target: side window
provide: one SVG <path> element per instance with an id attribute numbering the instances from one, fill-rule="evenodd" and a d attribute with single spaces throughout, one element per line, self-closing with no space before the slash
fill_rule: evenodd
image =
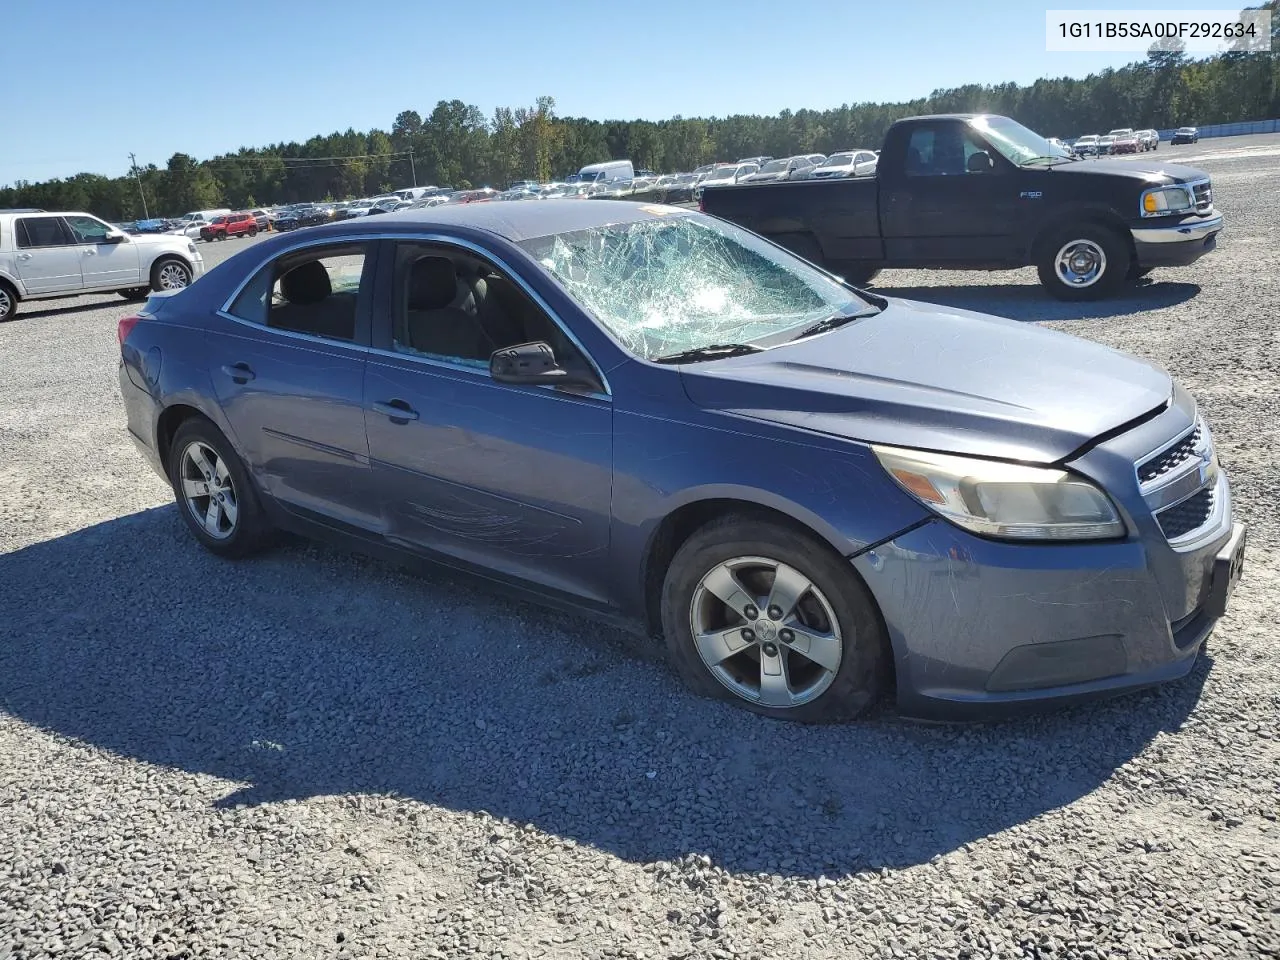
<path id="1" fill-rule="evenodd" d="M 253 277 L 233 303 L 229 312 L 239 319 L 270 328 L 291 331 L 334 340 L 355 341 L 357 299 L 364 277 L 367 258 L 363 244 L 345 244 L 335 247 L 313 249 L 303 253 L 287 254 L 263 268 Z"/>
<path id="2" fill-rule="evenodd" d="M 19 248 L 37 248 L 70 245 L 73 241 L 60 217 L 29 217 L 18 220 L 16 233 Z"/>
<path id="3" fill-rule="evenodd" d="M 77 243 L 84 244 L 95 244 L 102 243 L 110 229 L 107 224 L 92 217 L 84 216 L 69 216 L 65 219 L 73 234 Z"/>
<path id="4" fill-rule="evenodd" d="M 944 176 L 987 173 L 992 168 L 978 165 L 973 168 L 969 166 L 969 159 L 976 154 L 989 152 L 967 130 L 958 124 L 949 124 L 936 127 L 919 127 L 913 131 L 908 144 L 906 163 L 907 176 Z"/>
<path id="5" fill-rule="evenodd" d="M 490 356 L 499 349 L 535 341 L 548 342 L 562 364 L 578 353 L 558 326 L 516 283 L 486 262 L 465 252 L 439 246 L 410 243 L 397 244 L 392 293 L 392 350 L 487 370 Z"/>

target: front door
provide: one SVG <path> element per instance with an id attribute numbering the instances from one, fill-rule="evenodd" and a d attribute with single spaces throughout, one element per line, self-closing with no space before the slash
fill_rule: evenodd
<path id="1" fill-rule="evenodd" d="M 29 295 L 75 293 L 83 288 L 81 269 L 82 254 L 63 218 L 58 216 L 31 216 L 19 218 L 15 225 L 16 254 L 15 258 L 18 274 Z"/>
<path id="2" fill-rule="evenodd" d="M 128 236 L 113 242 L 106 242 L 107 235 L 113 232 L 111 226 L 96 218 L 85 215 L 68 215 L 65 220 L 81 250 L 82 260 L 81 269 L 85 289 L 105 288 L 120 289 L 143 285 L 149 279 L 141 277 L 137 242 Z"/>
<path id="3" fill-rule="evenodd" d="M 372 268 L 372 248 L 359 243 L 340 243 L 281 255 L 252 278 L 227 311 L 230 317 L 218 315 L 207 333 L 208 365 L 218 400 L 236 436 L 240 450 L 265 491 L 288 509 L 368 530 L 378 528 L 378 516 L 371 508 L 370 472 L 363 409 L 363 384 L 368 342 L 368 284 L 362 280 Z"/>
<path id="4" fill-rule="evenodd" d="M 903 171 L 879 171 L 882 187 L 882 224 L 887 258 L 908 263 L 1004 263 L 1017 259 L 1019 177 L 1008 168 L 1007 162 L 961 121 L 941 121 L 912 127 Z M 988 169 L 974 157 L 985 152 L 992 164 Z"/>
<path id="5" fill-rule="evenodd" d="M 604 394 L 497 383 L 488 374 L 488 356 L 498 348 L 531 341 L 549 342 L 562 362 L 589 363 L 559 325 L 504 268 L 447 245 L 398 243 L 387 298 L 377 303 L 375 337 L 366 377 L 366 422 L 374 481 L 390 539 L 601 603 L 606 599 L 612 475 L 612 403 Z"/>

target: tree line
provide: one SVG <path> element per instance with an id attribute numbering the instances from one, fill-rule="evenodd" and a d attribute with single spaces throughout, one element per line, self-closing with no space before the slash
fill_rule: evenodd
<path id="1" fill-rule="evenodd" d="M 1193 61 L 1179 51 L 1151 52 L 1145 60 L 1081 78 L 1040 79 L 1031 84 L 970 85 L 937 91 L 922 99 L 890 104 L 855 103 L 828 110 L 785 110 L 777 115 L 618 121 L 556 116 L 554 99 L 542 96 L 531 107 L 497 108 L 491 116 L 459 100 L 440 101 L 426 117 L 411 109 L 397 115 L 389 130 L 348 131 L 197 160 L 176 152 L 163 168 L 151 164 L 121 178 L 88 173 L 36 183 L 22 181 L 0 189 L 0 206 L 89 211 L 112 221 L 143 217 L 143 200 L 150 214 L 175 216 L 192 209 L 240 207 L 368 196 L 416 183 L 465 188 L 486 185 L 502 188 L 514 179 L 562 177 L 589 163 L 620 157 L 657 172 L 688 171 L 703 163 L 761 154 L 774 156 L 878 147 L 887 127 L 899 117 L 936 112 L 991 112 L 1010 116 L 1047 136 L 1074 136 L 1122 126 L 1158 129 L 1280 117 L 1280 53 L 1232 52 Z M 1272 29 L 1280 34 L 1279 12 Z M 1280 0 L 1265 4 L 1275 12 Z"/>

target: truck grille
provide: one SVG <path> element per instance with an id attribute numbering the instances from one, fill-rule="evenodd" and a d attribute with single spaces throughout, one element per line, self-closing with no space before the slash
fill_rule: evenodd
<path id="1" fill-rule="evenodd" d="M 1139 483 L 1146 484 L 1166 474 L 1194 456 L 1202 437 L 1202 427 L 1198 422 L 1194 430 L 1174 445 L 1162 451 L 1138 467 Z"/>
<path id="2" fill-rule="evenodd" d="M 1210 487 L 1199 491 L 1186 500 L 1159 513 L 1157 519 L 1162 531 L 1168 540 L 1173 540 L 1192 532 L 1203 526 L 1212 514 L 1214 502 L 1214 489 Z"/>
<path id="3" fill-rule="evenodd" d="M 1206 212 L 1211 209 L 1213 200 L 1211 183 L 1207 180 L 1193 184 L 1192 186 L 1197 212 Z"/>

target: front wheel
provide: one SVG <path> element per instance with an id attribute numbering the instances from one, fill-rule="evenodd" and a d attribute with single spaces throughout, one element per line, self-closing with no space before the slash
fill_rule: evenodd
<path id="1" fill-rule="evenodd" d="M 247 232 L 248 237 L 252 238 L 256 237 L 258 233 L 258 229 L 255 227 L 251 227 Z"/>
<path id="2" fill-rule="evenodd" d="M 1115 291 L 1128 275 L 1132 256 L 1127 241 L 1109 227 L 1100 224 L 1084 223 L 1059 231 L 1041 243 L 1037 267 L 1040 281 L 1049 293 L 1059 299 L 1077 301 L 1099 299 Z"/>
<path id="3" fill-rule="evenodd" d="M 169 476 L 183 518 L 196 539 L 210 552 L 229 557 L 245 556 L 261 548 L 270 530 L 244 467 L 227 440 L 211 422 L 201 417 L 194 417 L 183 422 L 173 439 L 170 451 Z"/>
<path id="4" fill-rule="evenodd" d="M 190 266 L 177 259 L 170 258 L 158 261 L 152 269 L 152 279 L 151 286 L 154 290 L 161 291 L 181 290 L 189 286 L 192 281 L 192 272 Z"/>
<path id="5" fill-rule="evenodd" d="M 870 594 L 846 562 L 821 541 L 773 521 L 731 515 L 701 528 L 678 550 L 668 570 L 662 592 L 662 619 L 669 659 L 682 678 L 696 693 L 728 699 L 747 709 L 774 718 L 818 722 L 850 718 L 864 712 L 880 698 L 887 675 L 886 638 Z"/>

